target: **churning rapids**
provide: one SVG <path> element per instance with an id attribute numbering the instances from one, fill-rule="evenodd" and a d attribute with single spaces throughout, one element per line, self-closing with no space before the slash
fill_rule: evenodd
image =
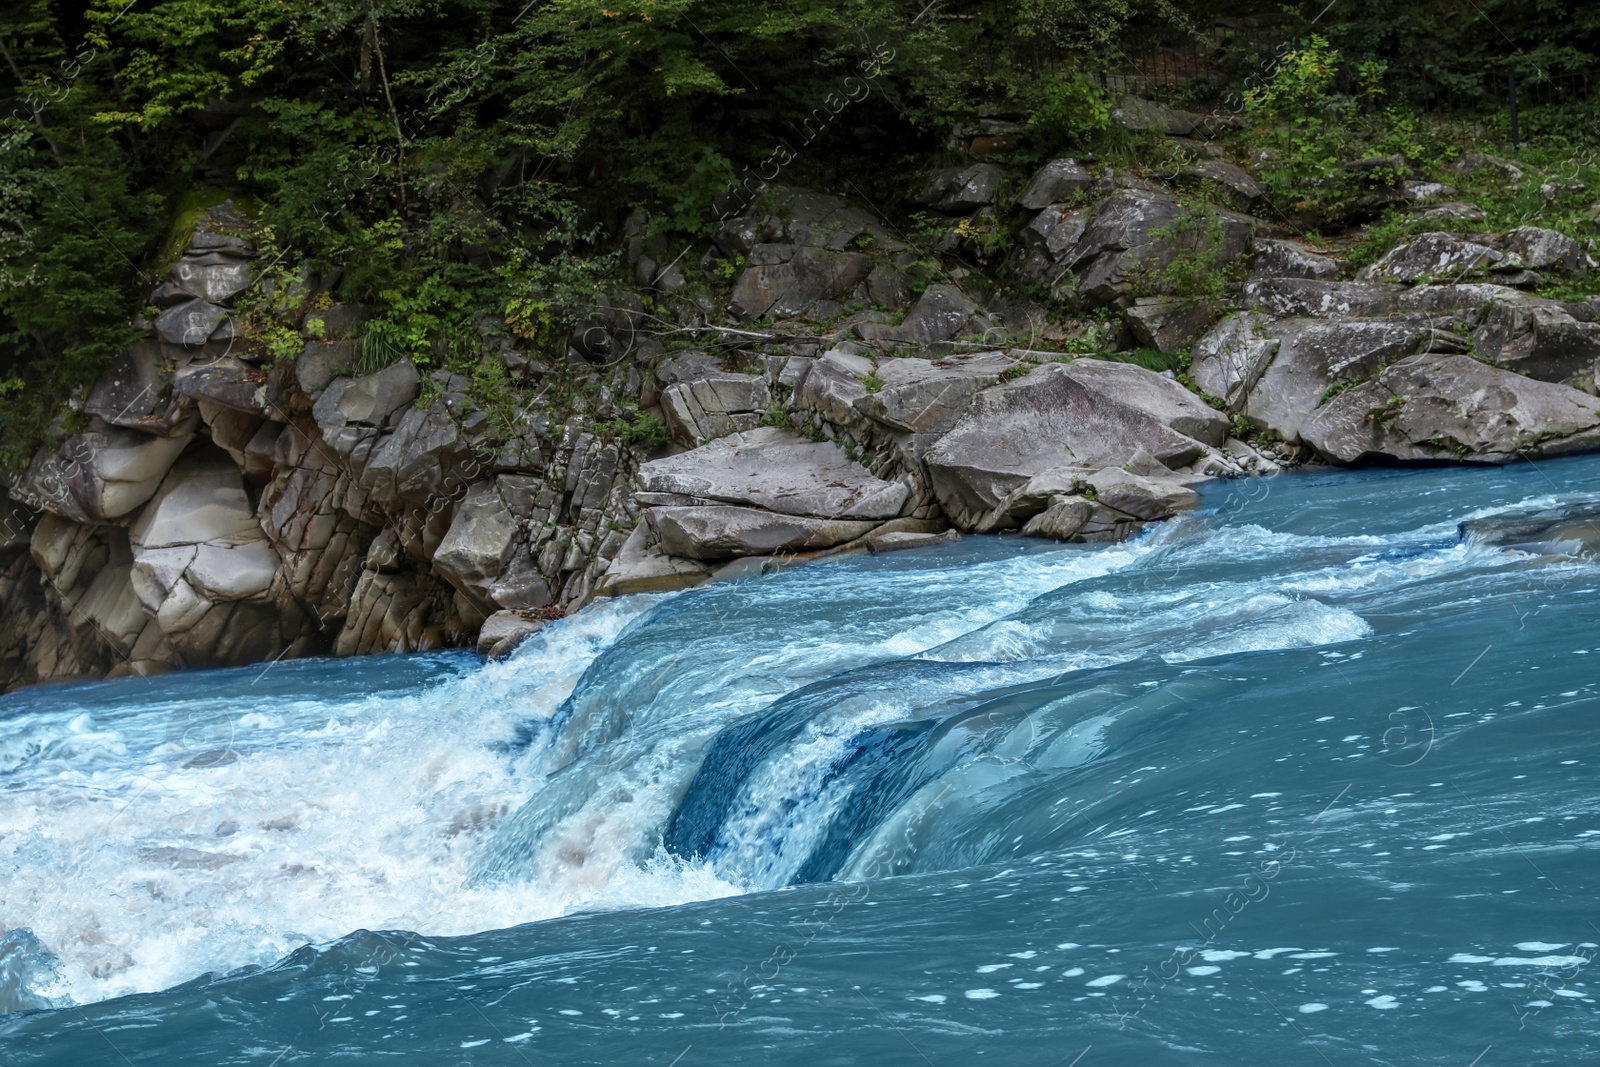
<path id="1" fill-rule="evenodd" d="M 0 1056 L 8 1064 L 786 1064 L 1232 1064 L 1572 1064 L 1600 1058 L 1600 676 L 1600 530 L 1600 458 L 1502 468 L 1308 474 L 1220 485 L 1203 511 L 1120 545 L 1090 548 L 986 537 L 898 555 L 839 559 L 680 593 L 605 601 L 542 631 L 506 662 L 486 664 L 465 653 L 297 663 L 22 691 L 0 699 Z M 1549 508 L 1578 516 L 1558 524 L 1524 516 Z"/>

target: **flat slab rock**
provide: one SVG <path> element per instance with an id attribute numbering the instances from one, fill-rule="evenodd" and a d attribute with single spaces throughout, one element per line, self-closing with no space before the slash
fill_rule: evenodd
<path id="1" fill-rule="evenodd" d="M 1302 424 L 1319 408 L 1329 388 L 1364 379 L 1387 364 L 1415 353 L 1422 321 L 1408 318 L 1376 319 L 1351 318 L 1332 322 L 1309 319 L 1272 320 L 1246 312 L 1223 322 L 1195 347 L 1192 368 L 1195 381 L 1209 394 L 1220 397 L 1255 424 L 1275 432 L 1291 444 L 1302 439 Z"/>
<path id="2" fill-rule="evenodd" d="M 833 442 L 811 442 L 790 431 L 772 427 L 761 427 L 716 440 L 692 451 L 643 464 L 639 472 L 640 492 L 674 494 L 763 509 L 782 515 L 855 520 L 884 520 L 898 515 L 910 492 L 906 485 L 876 478 Z"/>
<path id="3" fill-rule="evenodd" d="M 1487 365 L 1468 356 L 1423 356 L 1404 359 L 1365 383 L 1332 399 L 1303 426 L 1302 438 L 1325 456 L 1342 463 L 1381 461 L 1469 461 L 1497 463 L 1590 450 L 1600 447 L 1600 401 L 1564 386 L 1543 382 Z"/>
<path id="4" fill-rule="evenodd" d="M 655 527 L 662 551 L 671 556 L 697 560 L 707 560 L 829 548 L 863 536 L 880 524 L 876 521 L 825 519 L 780 514 L 757 508 L 716 505 L 679 507 L 675 506 L 651 508 L 646 514 Z"/>
<path id="5" fill-rule="evenodd" d="M 1173 418 L 1201 420 L 1195 428 L 1205 430 L 1204 405 L 1195 400 L 1193 409 L 1164 388 L 1182 391 L 1181 387 L 1143 369 L 1127 365 L 1089 366 L 1096 361 L 1080 360 L 1071 365 L 1048 364 L 1013 382 L 980 392 L 962 421 L 928 451 L 927 460 L 936 494 L 946 514 L 959 528 L 991 528 L 993 513 L 1013 491 L 1041 472 L 1068 466 L 1095 468 L 1125 464 L 1141 449 L 1167 468 L 1192 464 L 1206 452 L 1204 443 L 1172 427 Z"/>

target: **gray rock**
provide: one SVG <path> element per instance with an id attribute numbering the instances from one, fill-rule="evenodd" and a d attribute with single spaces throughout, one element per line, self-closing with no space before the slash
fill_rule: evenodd
<path id="1" fill-rule="evenodd" d="M 1084 235 L 1090 216 L 1089 209 L 1069 207 L 1061 204 L 1046 205 L 1021 231 L 1019 239 L 1025 247 L 1039 248 L 1051 260 L 1058 260 L 1077 245 Z"/>
<path id="2" fill-rule="evenodd" d="M 1505 235 L 1504 244 L 1506 251 L 1519 259 L 1524 267 L 1534 270 L 1559 270 L 1581 277 L 1588 273 L 1587 257 L 1578 241 L 1558 231 L 1529 226 L 1514 228 Z"/>
<path id="3" fill-rule="evenodd" d="M 1254 242 L 1255 257 L 1247 284 L 1272 279 L 1286 278 L 1332 280 L 1337 278 L 1341 271 L 1339 261 L 1318 253 L 1310 245 L 1290 240 L 1257 238 Z"/>
<path id="4" fill-rule="evenodd" d="M 1093 184 L 1093 178 L 1087 168 L 1073 160 L 1064 158 L 1050 161 L 1034 177 L 1018 202 L 1021 207 L 1028 210 L 1038 210 L 1067 201 Z"/>
<path id="5" fill-rule="evenodd" d="M 1097 503 L 1143 521 L 1163 520 L 1183 511 L 1195 509 L 1199 503 L 1199 495 L 1180 479 L 1169 477 L 1153 477 L 1135 474 L 1121 468 L 1109 467 L 1096 472 L 1087 479 L 1088 485 L 1094 490 Z"/>
<path id="6" fill-rule="evenodd" d="M 693 447 L 709 439 L 752 427 L 760 420 L 771 406 L 771 393 L 764 376 L 723 373 L 673 385 L 662 391 L 661 402 L 663 417 L 675 440 L 687 447 Z"/>
<path id="7" fill-rule="evenodd" d="M 1193 463 L 1205 450 L 1201 443 L 1172 429 L 1154 415 L 1118 399 L 1059 364 L 1048 364 L 1013 382 L 993 387 L 977 395 L 967 415 L 928 451 L 926 459 L 936 496 L 950 520 L 962 529 L 981 528 L 1010 493 L 1041 472 L 1064 466 L 1097 467 L 1122 464 L 1141 448 L 1172 468 Z"/>
<path id="8" fill-rule="evenodd" d="M 1523 377 L 1464 356 L 1429 356 L 1411 357 L 1387 368 L 1373 380 L 1335 397 L 1303 427 L 1305 441 L 1333 461 L 1348 463 L 1382 460 L 1424 462 L 1459 460 L 1498 463 L 1600 448 L 1600 401 L 1568 388 Z"/>
<path id="9" fill-rule="evenodd" d="M 1257 425 L 1275 432 L 1287 443 L 1299 442 L 1302 424 L 1315 412 L 1329 389 L 1347 382 L 1364 380 L 1388 364 L 1414 352 L 1421 338 L 1422 324 L 1415 320 L 1351 319 L 1329 322 L 1301 319 L 1274 322 L 1250 315 L 1227 320 L 1197 348 L 1192 364 L 1193 377 L 1203 390 L 1227 401 L 1230 407 Z M 1277 341 L 1276 347 L 1250 343 L 1268 339 Z"/>
<path id="10" fill-rule="evenodd" d="M 729 308 L 736 317 L 753 319 L 769 316 L 780 318 L 798 316 L 818 300 L 844 298 L 867 278 L 874 264 L 868 255 L 802 246 L 758 245 L 752 251 L 748 265 L 737 281 Z"/>
<path id="11" fill-rule="evenodd" d="M 673 591 L 702 583 L 711 576 L 707 567 L 692 560 L 665 555 L 658 546 L 648 545 L 648 521 L 641 519 L 595 587 L 595 595 L 599 597 L 627 595 L 637 593 Z"/>
<path id="12" fill-rule="evenodd" d="M 545 624 L 542 620 L 528 618 L 518 611 L 500 610 L 489 616 L 480 628 L 476 644 L 478 653 L 492 659 L 500 659 L 510 654 L 523 640 L 542 629 Z"/>
<path id="13" fill-rule="evenodd" d="M 1246 250 L 1256 224 L 1250 217 L 1227 211 L 1214 212 L 1219 228 L 1187 210 L 1171 195 L 1122 189 L 1102 202 L 1078 243 L 1062 260 L 1075 274 L 1057 288 L 1057 297 L 1082 308 L 1103 306 L 1130 290 L 1137 282 L 1154 277 L 1181 255 L 1198 255 L 1215 263 L 1220 269 Z"/>
<path id="14" fill-rule="evenodd" d="M 338 378 L 331 383 L 313 407 L 313 415 L 325 436 L 347 425 L 382 427 L 392 414 L 415 400 L 420 389 L 420 376 L 415 366 L 407 359 L 375 373 L 353 378 Z"/>
<path id="15" fill-rule="evenodd" d="M 135 551 L 205 543 L 220 545 L 241 545 L 262 540 L 265 536 L 256 520 L 239 473 L 226 456 L 210 448 L 193 454 L 171 469 L 150 502 L 129 527 L 129 540 Z"/>
<path id="16" fill-rule="evenodd" d="M 315 402 L 338 375 L 354 368 L 360 357 L 360 342 L 351 340 L 328 342 L 311 341 L 294 363 L 296 380 L 303 392 Z"/>
<path id="17" fill-rule="evenodd" d="M 652 508 L 647 512 L 666 554 L 694 560 L 712 560 L 780 552 L 824 549 L 859 538 L 879 524 L 875 521 L 812 518 L 776 513 L 761 508 L 720 506 Z"/>
<path id="18" fill-rule="evenodd" d="M 1218 197 L 1240 211 L 1250 212 L 1265 194 L 1265 190 L 1249 173 L 1234 165 L 1216 160 L 1207 160 L 1196 165 L 1188 175 L 1190 180 L 1208 188 Z"/>
<path id="19" fill-rule="evenodd" d="M 917 198 L 918 202 L 950 213 L 964 213 L 993 203 L 998 188 L 1004 177 L 1004 171 L 997 165 L 980 163 L 964 167 L 943 169 L 935 172 Z"/>
<path id="20" fill-rule="evenodd" d="M 199 346 L 212 339 L 221 340 L 232 336 L 230 315 L 225 309 L 201 299 L 194 299 L 167 309 L 156 319 L 155 326 L 159 337 L 167 343 L 190 346 Z"/>
<path id="21" fill-rule="evenodd" d="M 172 269 L 172 275 L 177 285 L 185 292 L 209 302 L 219 304 L 246 290 L 250 284 L 250 269 L 248 261 L 242 257 L 222 251 L 205 251 L 198 254 L 189 253 L 182 256 Z"/>
<path id="22" fill-rule="evenodd" d="M 1186 137 L 1209 128 L 1207 117 L 1195 113 L 1169 108 L 1155 102 L 1135 97 L 1125 96 L 1119 100 L 1110 117 L 1114 121 L 1132 131 L 1164 134 L 1170 136 Z"/>
<path id="23" fill-rule="evenodd" d="M 869 211 L 832 195 L 789 186 L 772 185 L 768 188 L 778 213 L 785 218 L 783 235 L 794 244 L 841 252 L 863 234 L 870 234 L 880 245 L 885 243 L 886 237 Z"/>
<path id="24" fill-rule="evenodd" d="M 188 409 L 183 403 L 174 403 L 172 384 L 172 365 L 162 355 L 158 343 L 142 341 L 116 356 L 96 380 L 84 403 L 84 411 L 112 426 L 139 430 L 159 436 L 169 436 L 182 422 Z"/>
<path id="25" fill-rule="evenodd" d="M 267 387 L 268 372 L 231 356 L 225 356 L 218 359 L 181 368 L 174 377 L 174 390 L 180 394 L 237 411 L 260 415 L 268 409 Z"/>
<path id="26" fill-rule="evenodd" d="M 874 531 L 866 536 L 863 541 L 868 551 L 874 554 L 920 548 L 926 548 L 959 540 L 961 536 L 956 530 L 947 530 L 941 533 L 923 533 L 899 531 L 881 533 Z"/>
<path id="27" fill-rule="evenodd" d="M 1383 281 L 1413 283 L 1441 277 L 1453 282 L 1468 277 L 1480 277 L 1502 258 L 1502 254 L 1488 246 L 1467 240 L 1452 234 L 1435 232 L 1423 234 L 1391 250 L 1376 262 L 1369 265 L 1357 273 L 1357 280 L 1364 282 Z"/>
<path id="28" fill-rule="evenodd" d="M 940 283 L 929 285 L 898 329 L 898 338 L 925 344 L 949 339 L 965 330 L 978 307 L 961 290 L 952 285 Z"/>
<path id="29" fill-rule="evenodd" d="M 854 405 L 860 399 L 868 395 L 864 379 L 873 373 L 874 365 L 871 360 L 834 349 L 825 353 L 810 366 L 803 379 L 796 385 L 791 404 L 792 409 L 814 412 L 827 421 L 840 425 L 851 425 L 860 421 Z"/>
<path id="30" fill-rule="evenodd" d="M 1524 172 L 1520 167 L 1494 156 L 1482 153 L 1470 153 L 1448 163 L 1446 167 L 1454 173 L 1466 176 L 1471 176 L 1486 171 L 1501 182 L 1514 183 L 1520 181 L 1524 176 Z"/>
<path id="31" fill-rule="evenodd" d="M 1215 447 L 1221 446 L 1226 439 L 1230 423 L 1227 415 L 1213 408 L 1175 381 L 1133 364 L 1086 358 L 1079 358 L 1065 366 L 1063 373 L 1089 390 L 1100 395 L 1107 404 L 1116 404 L 1134 409 L 1182 435 Z"/>
<path id="32" fill-rule="evenodd" d="M 1456 195 L 1458 191 L 1452 187 L 1441 183 L 1415 180 L 1405 180 L 1400 183 L 1400 194 L 1405 201 L 1414 204 L 1438 203 Z"/>
<path id="33" fill-rule="evenodd" d="M 1416 213 L 1418 218 L 1466 222 L 1483 222 L 1487 220 L 1487 212 L 1480 206 L 1474 203 L 1463 201 L 1450 201 L 1430 207 Z"/>
<path id="34" fill-rule="evenodd" d="M 679 353 L 659 366 L 655 372 L 657 380 L 663 387 L 726 374 L 718 359 L 705 352 L 688 351 Z"/>
<path id="35" fill-rule="evenodd" d="M 910 491 L 904 484 L 879 480 L 832 442 L 810 442 L 791 432 L 770 426 L 725 437 L 689 452 L 642 464 L 638 476 L 642 492 L 667 493 L 763 508 L 786 515 L 849 519 L 887 519 L 898 515 Z"/>
<path id="36" fill-rule="evenodd" d="M 1579 376 L 1592 375 L 1596 359 L 1600 359 L 1600 323 L 1579 321 L 1559 307 L 1545 304 L 1520 305 L 1509 301 L 1498 301 L 1493 304 L 1485 322 L 1472 336 L 1477 355 L 1491 361 L 1497 366 L 1549 382 L 1562 382 Z"/>
<path id="37" fill-rule="evenodd" d="M 1191 346 L 1212 324 L 1216 315 L 1216 306 L 1208 301 L 1171 297 L 1140 298 L 1124 312 L 1124 318 L 1136 339 L 1142 344 L 1165 353 L 1176 353 Z"/>
<path id="38" fill-rule="evenodd" d="M 515 547 L 518 532 L 515 519 L 491 483 L 483 482 L 472 485 L 458 506 L 447 533 L 434 554 L 433 565 L 435 572 L 463 593 L 485 606 L 493 605 L 488 589 L 504 570 Z"/>
<path id="39" fill-rule="evenodd" d="M 143 432 L 118 428 L 74 434 L 63 439 L 54 451 L 40 451 L 11 491 L 12 498 L 22 503 L 79 522 L 104 522 L 125 518 L 152 498 L 169 470 L 193 438 L 198 420 L 191 415 L 180 423 L 168 437 L 157 437 Z"/>
<path id="40" fill-rule="evenodd" d="M 1400 285 L 1388 283 L 1370 283 L 1291 278 L 1269 278 L 1247 284 L 1244 291 L 1245 303 L 1248 308 L 1274 316 L 1331 318 L 1343 316 L 1368 316 L 1385 314 L 1398 307 L 1405 289 Z"/>
<path id="41" fill-rule="evenodd" d="M 372 448 L 359 477 L 359 485 L 371 490 L 378 501 L 404 500 L 424 505 L 441 494 L 455 494 L 477 477 L 480 468 L 448 407 L 447 393 L 425 409 L 405 408 L 393 433 L 385 436 Z M 329 443 L 337 449 L 338 441 L 330 437 Z"/>
<path id="42" fill-rule="evenodd" d="M 1000 375 L 1018 364 L 1000 352 L 962 354 L 935 360 L 910 357 L 887 360 L 879 364 L 875 372 L 883 384 L 878 391 L 857 397 L 853 404 L 855 410 L 870 419 L 896 430 L 913 433 L 943 433 L 955 425 L 979 391 L 997 383 Z"/>

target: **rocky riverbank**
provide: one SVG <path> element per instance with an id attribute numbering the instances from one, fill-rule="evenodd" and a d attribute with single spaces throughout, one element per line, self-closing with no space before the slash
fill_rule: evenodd
<path id="1" fill-rule="evenodd" d="M 1355 273 L 1338 253 L 1291 239 L 1283 222 L 1254 217 L 1261 189 L 1242 167 L 1211 158 L 1164 180 L 1061 159 L 1025 176 L 982 162 L 933 173 L 920 198 L 945 230 L 936 251 L 954 252 L 1009 223 L 1018 245 L 988 272 L 940 267 L 875 211 L 837 196 L 776 185 L 718 229 L 710 246 L 678 255 L 633 219 L 627 259 L 637 284 L 609 295 L 572 335 L 563 366 L 526 349 L 500 318 L 481 316 L 482 345 L 522 388 L 513 401 L 488 400 L 470 379 L 403 360 L 379 366 L 361 340 L 364 308 L 337 302 L 337 278 L 302 277 L 281 293 L 295 350 L 258 345 L 237 301 L 265 276 L 244 220 L 229 208 L 208 213 L 152 300 L 145 333 L 78 403 L 58 440 L 12 480 L 0 547 L 0 684 L 468 645 L 493 653 L 597 596 L 676 588 L 756 565 L 744 560 L 916 547 L 965 533 L 1007 531 L 1062 540 L 1115 540 L 1196 504 L 1198 484 L 1310 462 L 1498 463 L 1600 448 L 1600 304 L 1533 294 L 1594 267 L 1586 241 L 1531 225 L 1494 233 L 1461 232 L 1482 211 L 1448 187 L 1390 168 L 1373 180 L 1372 201 L 1450 224 L 1412 237 Z M 1455 164 L 1464 178 L 1524 181 L 1514 165 L 1478 155 Z M 1174 279 L 1185 265 L 1227 280 L 1198 296 Z M 1167 370 L 1146 369 L 1152 354 L 1173 357 Z"/>

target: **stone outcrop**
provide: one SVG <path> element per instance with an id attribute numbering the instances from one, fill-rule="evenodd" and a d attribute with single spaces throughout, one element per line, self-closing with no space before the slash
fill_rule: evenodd
<path id="1" fill-rule="evenodd" d="M 231 310 L 256 279 L 257 256 L 231 207 L 210 212 L 149 302 L 160 310 L 75 404 L 78 410 L 0 499 L 0 685 L 294 657 L 462 647 L 501 657 L 545 623 L 600 596 L 658 593 L 838 553 L 930 550 L 967 533 L 1006 531 L 1067 541 L 1112 541 L 1201 505 L 1204 482 L 1303 463 L 1496 463 L 1600 448 L 1600 302 L 1534 296 L 1551 279 L 1578 280 L 1596 267 L 1582 239 L 1531 225 L 1500 234 L 1421 233 L 1353 273 L 1337 240 L 1314 248 L 1245 213 L 1264 195 L 1248 169 L 1213 156 L 1170 175 L 1178 190 L 1133 172 L 1058 158 L 1029 176 L 985 160 L 933 173 L 921 198 L 948 231 L 938 254 L 910 249 L 874 211 L 832 195 L 774 185 L 730 200 L 707 248 L 672 247 L 637 215 L 626 224 L 627 262 L 639 290 L 618 289 L 565 335 L 566 352 L 532 348 L 492 314 L 478 316 L 483 362 L 384 360 L 359 337 L 375 309 L 336 300 L 303 274 L 272 350 Z M 1418 217 L 1483 218 L 1458 192 L 1404 173 L 1371 186 L 1371 201 Z M 1143 129 L 1195 131 L 1215 120 L 1124 102 L 1120 119 Z M 1484 157 L 1461 167 L 1521 182 L 1517 167 Z M 978 237 L 1009 229 L 1015 246 L 995 253 Z M 1371 177 L 1398 172 L 1392 158 L 1356 166 Z M 305 340 L 296 358 L 281 356 L 284 335 Z"/>
<path id="2" fill-rule="evenodd" d="M 1341 462 L 1354 463 L 1375 459 L 1410 461 L 1460 460 L 1495 463 L 1591 450 L 1600 447 L 1600 402 L 1573 390 L 1492 367 L 1466 356 L 1416 356 L 1400 361 L 1365 383 L 1334 398 L 1303 427 L 1306 440 L 1321 453 Z"/>

